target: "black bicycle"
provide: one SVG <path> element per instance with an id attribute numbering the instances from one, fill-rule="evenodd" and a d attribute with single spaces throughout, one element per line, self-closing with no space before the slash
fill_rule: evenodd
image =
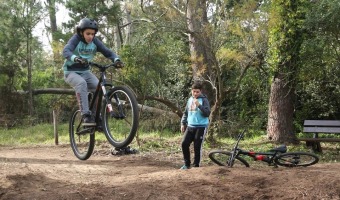
<path id="1" fill-rule="evenodd" d="M 89 93 L 89 102 L 90 110 L 94 113 L 95 117 L 96 126 L 82 126 L 83 118 L 79 109 L 75 110 L 73 113 L 69 123 L 69 132 L 71 147 L 76 157 L 81 160 L 86 160 L 92 155 L 95 144 L 95 132 L 97 131 L 104 132 L 105 135 L 110 144 L 117 148 L 122 148 L 126 147 L 131 143 L 135 136 L 137 131 L 139 121 L 138 117 L 138 103 L 134 94 L 130 88 L 126 86 L 113 86 L 113 84 L 108 82 L 106 78 L 106 70 L 111 67 L 115 67 L 115 64 L 103 65 L 92 62 L 88 65 L 98 68 L 100 73 L 99 82 L 95 92 L 93 93 Z"/>
<path id="2" fill-rule="evenodd" d="M 308 166 L 316 164 L 319 160 L 318 156 L 312 153 L 304 152 L 287 152 L 287 148 L 286 145 L 282 145 L 276 148 L 270 150 L 266 152 L 247 151 L 239 148 L 239 141 L 244 138 L 245 130 L 239 134 L 236 143 L 231 151 L 218 150 L 214 150 L 209 153 L 209 158 L 215 163 L 220 166 L 225 166 L 229 167 L 238 166 L 243 166 L 248 167 L 250 166 L 243 156 L 248 156 L 255 160 L 266 162 L 270 166 L 278 167 L 278 165 L 286 167 L 291 167 Z"/>

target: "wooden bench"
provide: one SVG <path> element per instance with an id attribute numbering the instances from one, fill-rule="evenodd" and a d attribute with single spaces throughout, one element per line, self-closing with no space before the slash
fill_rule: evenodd
<path id="1" fill-rule="evenodd" d="M 340 120 L 305 120 L 304 123 L 303 132 L 306 133 L 313 133 L 313 138 L 298 138 L 298 140 L 302 141 L 306 141 L 306 145 L 312 147 L 313 150 L 318 152 L 322 152 L 322 148 L 321 147 L 320 142 L 340 142 L 340 138 L 335 138 L 329 137 L 327 138 L 323 137 L 319 137 L 318 133 L 327 134 L 340 134 Z"/>

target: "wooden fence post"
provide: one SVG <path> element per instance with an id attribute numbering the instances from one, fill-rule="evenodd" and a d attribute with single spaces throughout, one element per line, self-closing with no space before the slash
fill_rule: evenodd
<path id="1" fill-rule="evenodd" d="M 53 117 L 54 131 L 55 145 L 58 145 L 58 133 L 57 124 L 58 120 L 57 119 L 58 117 L 54 109 L 53 111 Z"/>

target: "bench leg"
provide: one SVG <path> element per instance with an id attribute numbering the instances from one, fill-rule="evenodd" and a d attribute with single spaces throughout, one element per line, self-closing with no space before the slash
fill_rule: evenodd
<path id="1" fill-rule="evenodd" d="M 322 151 L 321 145 L 320 142 L 310 141 L 306 141 L 306 145 L 307 147 L 311 147 L 314 152 L 318 152 L 321 153 Z"/>
<path id="2" fill-rule="evenodd" d="M 316 144 L 316 152 L 318 152 L 322 153 L 322 150 L 320 142 L 316 142 L 315 146 Z"/>

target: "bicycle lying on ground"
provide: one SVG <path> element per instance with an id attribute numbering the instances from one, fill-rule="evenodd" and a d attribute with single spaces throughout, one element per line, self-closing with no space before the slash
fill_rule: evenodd
<path id="1" fill-rule="evenodd" d="M 95 144 L 95 131 L 103 131 L 110 144 L 117 148 L 123 148 L 128 146 L 134 138 L 136 134 L 138 126 L 138 103 L 134 94 L 130 88 L 126 86 L 113 86 L 112 83 L 108 83 L 106 79 L 106 70 L 111 67 L 115 67 L 115 64 L 103 65 L 92 62 L 88 65 L 98 68 L 100 72 L 99 82 L 95 92 L 93 93 L 89 93 L 89 105 L 95 117 L 96 126 L 82 126 L 83 118 L 79 109 L 78 109 L 73 112 L 69 125 L 69 132 L 71 147 L 76 157 L 81 160 L 86 160 L 92 155 Z"/>
<path id="2" fill-rule="evenodd" d="M 266 152 L 247 151 L 239 148 L 239 141 L 244 138 L 245 130 L 239 134 L 236 143 L 231 151 L 218 150 L 214 150 L 209 153 L 209 158 L 215 163 L 220 166 L 225 166 L 229 167 L 238 166 L 250 167 L 249 163 L 245 160 L 244 156 L 252 157 L 252 159 L 261 161 L 265 162 L 270 166 L 278 167 L 278 165 L 286 167 L 308 166 L 316 164 L 319 160 L 318 156 L 312 153 L 304 152 L 287 152 L 287 148 L 286 145 L 282 145 L 276 148 L 270 150 Z"/>

